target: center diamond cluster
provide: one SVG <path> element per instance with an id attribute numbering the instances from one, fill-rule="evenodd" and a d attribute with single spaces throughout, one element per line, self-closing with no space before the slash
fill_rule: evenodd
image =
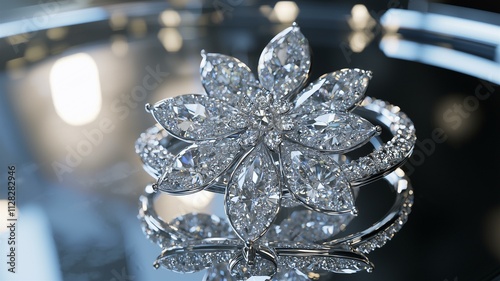
<path id="1" fill-rule="evenodd" d="M 291 109 L 291 104 L 287 101 L 282 101 L 278 99 L 273 99 L 272 95 L 263 93 L 258 95 L 250 106 L 250 112 L 248 112 L 248 117 L 242 120 L 238 115 L 234 118 L 236 122 L 244 122 L 248 129 L 244 136 L 241 140 L 243 145 L 254 145 L 261 139 L 263 139 L 265 144 L 271 149 L 273 150 L 277 149 L 282 140 L 282 136 L 283 132 L 292 130 L 294 128 L 293 119 L 287 114 Z"/>

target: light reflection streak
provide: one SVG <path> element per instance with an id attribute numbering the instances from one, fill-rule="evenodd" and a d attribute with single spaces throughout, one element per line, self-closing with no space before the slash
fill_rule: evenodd
<path id="1" fill-rule="evenodd" d="M 30 19 L 22 19 L 8 22 L 0 23 L 0 38 L 4 37 L 13 36 L 19 34 L 29 33 L 37 31 L 41 29 L 49 29 L 64 26 L 68 26 L 87 23 L 104 20 L 108 19 L 108 13 L 103 8 L 97 7 L 82 9 L 81 10 L 61 12 L 56 15 L 46 15 L 51 19 L 44 22 L 43 26 L 39 26 Z"/>
<path id="2" fill-rule="evenodd" d="M 402 39 L 392 36 L 386 36 L 381 40 L 380 47 L 387 56 L 407 60 L 415 61 L 455 71 L 466 74 L 498 84 L 500 84 L 500 64 L 490 60 L 448 48 L 418 43 Z"/>
<path id="3" fill-rule="evenodd" d="M 500 26 L 446 15 L 442 15 L 429 13 L 425 14 L 415 11 L 396 9 L 390 9 L 381 17 L 381 23 L 387 30 L 396 31 L 402 28 L 407 29 L 414 29 L 442 34 L 473 41 L 500 45 Z"/>
<path id="4" fill-rule="evenodd" d="M 387 33 L 380 42 L 380 47 L 387 56 L 397 58 L 419 62 L 463 73 L 498 84 L 500 84 L 500 26 L 453 16 L 398 9 L 389 9 L 381 18 L 381 23 Z M 462 51 L 452 49 L 453 43 L 448 48 L 437 46 L 440 42 L 436 41 L 431 45 L 404 39 L 398 32 L 402 29 L 416 32 L 421 35 L 430 34 L 461 40 L 494 48 L 495 54 L 491 54 L 491 60 Z"/>

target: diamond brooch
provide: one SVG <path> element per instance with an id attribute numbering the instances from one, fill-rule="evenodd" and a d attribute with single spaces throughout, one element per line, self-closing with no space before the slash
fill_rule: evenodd
<path id="1" fill-rule="evenodd" d="M 405 222 L 412 204 L 412 189 L 403 171 L 399 168 L 411 154 L 416 141 L 415 130 L 411 120 L 396 106 L 364 95 L 373 73 L 359 69 L 344 69 L 326 74 L 306 86 L 310 64 L 309 44 L 296 23 L 274 37 L 264 49 L 258 62 L 258 79 L 244 63 L 230 56 L 202 51 L 201 78 L 206 93 L 176 96 L 145 107 L 159 123 L 139 136 L 135 148 L 144 164 L 145 170 L 157 179 L 141 198 L 140 216 L 146 235 L 165 249 L 155 264 L 179 272 L 191 272 L 214 266 L 207 276 L 213 275 L 224 262 L 234 280 L 244 280 L 252 275 L 272 276 L 283 269 L 296 269 L 303 272 L 322 271 L 349 273 L 371 269 L 372 265 L 364 254 L 385 244 Z M 153 200 L 160 193 L 179 196 L 193 193 L 204 190 L 223 194 L 227 220 L 204 214 L 188 214 L 176 221 L 203 224 L 203 234 L 179 227 L 175 220 L 168 223 L 161 220 L 153 210 Z M 397 194 L 392 208 L 385 217 L 364 231 L 339 238 L 335 236 L 358 213 L 354 203 L 359 187 L 383 177 Z M 369 142 L 376 148 L 370 153 L 357 159 L 352 152 Z M 385 143 L 380 136 L 384 126 L 392 137 Z M 277 217 L 288 208 L 290 216 L 277 223 Z M 298 272 L 281 272 L 284 277 Z M 380 123 L 374 126 L 368 119 Z"/>

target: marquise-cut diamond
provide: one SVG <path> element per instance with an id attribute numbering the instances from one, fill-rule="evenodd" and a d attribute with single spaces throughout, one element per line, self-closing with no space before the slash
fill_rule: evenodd
<path id="1" fill-rule="evenodd" d="M 252 151 L 236 169 L 233 176 L 228 185 L 226 193 L 226 211 L 229 219 L 234 229 L 240 237 L 247 241 L 252 241 L 258 238 L 266 231 L 277 215 L 281 198 L 281 190 L 278 177 L 278 174 L 270 156 L 263 145 L 259 145 Z"/>
<path id="2" fill-rule="evenodd" d="M 270 91 L 278 99 L 282 99 L 301 87 L 307 78 L 310 66 L 310 55 L 308 42 L 297 26 L 293 26 L 284 30 L 274 37 L 264 49 L 260 57 L 258 68 L 259 79 L 263 87 Z"/>
<path id="3" fill-rule="evenodd" d="M 224 102 L 213 98 L 210 98 L 206 95 L 183 95 L 172 98 L 169 98 L 159 102 L 151 109 L 151 112 L 160 125 L 161 125 L 170 133 L 179 138 L 189 140 L 201 140 L 214 139 L 230 135 L 242 130 L 239 128 L 234 128 L 230 126 L 231 117 L 239 112 L 235 108 Z"/>
<path id="4" fill-rule="evenodd" d="M 295 105 L 297 114 L 303 113 L 308 114 L 315 111 L 327 109 L 339 111 L 347 111 L 353 109 L 363 98 L 372 75 L 371 71 L 367 71 L 355 68 L 356 69 L 344 69 L 330 73 L 325 74 L 305 88 L 297 97 Z"/>
<path id="5" fill-rule="evenodd" d="M 163 146 L 162 141 L 167 138 L 168 135 L 166 131 L 154 125 L 145 132 L 140 135 L 135 144 L 135 149 L 137 154 L 138 154 L 145 165 L 151 169 L 148 169 L 158 177 L 164 172 L 165 166 L 173 160 L 174 156 L 170 151 Z"/>
<path id="6" fill-rule="evenodd" d="M 175 227 L 179 232 L 183 233 L 192 238 L 199 239 L 212 238 L 219 237 L 230 238 L 234 238 L 234 234 L 228 222 L 219 218 L 219 217 L 215 215 L 211 215 L 200 213 L 188 213 L 188 214 L 180 216 L 172 220 L 169 224 L 170 226 Z"/>
<path id="7" fill-rule="evenodd" d="M 354 201 L 353 194 L 349 183 L 337 163 L 327 156 L 315 151 L 290 142 L 285 142 L 281 147 L 281 152 L 283 165 L 287 186 L 297 199 L 313 209 L 317 209 L 331 213 L 336 213 L 355 212 Z"/>
<path id="8" fill-rule="evenodd" d="M 288 217 L 279 224 L 274 226 L 266 233 L 264 238 L 268 241 L 286 241 L 315 243 L 328 240 L 341 231 L 354 217 L 354 216 L 348 213 L 333 216 L 318 212 L 309 210 L 296 210 Z"/>
<path id="9" fill-rule="evenodd" d="M 183 150 L 175 157 L 170 166 L 159 181 L 159 188 L 164 191 L 169 192 L 182 192 L 190 191 L 194 192 L 202 189 L 216 178 L 231 165 L 242 150 L 235 140 L 226 138 L 225 139 L 210 141 L 203 141 L 197 142 Z"/>
<path id="10" fill-rule="evenodd" d="M 356 148 L 366 143 L 372 137 L 378 133 L 378 128 L 372 125 L 369 121 L 351 113 L 324 111 L 320 111 L 309 115 L 297 116 L 296 122 L 298 123 L 295 129 L 286 135 L 291 139 L 308 147 L 336 153 L 346 152 Z"/>
<path id="11" fill-rule="evenodd" d="M 200 70 L 202 82 L 208 95 L 217 99 L 222 100 L 234 106 L 236 106 L 240 101 L 241 95 L 249 96 L 253 94 L 255 88 L 258 87 L 258 83 L 250 69 L 241 61 L 233 57 L 221 54 L 211 53 L 206 54 L 202 53 L 203 59 L 200 66 Z"/>

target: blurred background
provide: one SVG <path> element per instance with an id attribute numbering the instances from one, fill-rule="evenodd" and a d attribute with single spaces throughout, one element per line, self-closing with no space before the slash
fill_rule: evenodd
<path id="1" fill-rule="evenodd" d="M 144 104 L 180 94 L 202 91 L 199 75 L 200 49 L 236 56 L 255 71 L 260 51 L 275 34 L 296 21 L 309 41 L 312 49 L 311 79 L 343 67 L 369 69 L 374 72 L 367 94 L 400 106 L 414 121 L 419 141 L 413 157 L 405 167 L 415 189 L 415 205 L 408 222 L 393 240 L 369 256 L 376 267 L 373 273 L 329 276 L 323 280 L 500 280 L 500 188 L 498 179 L 500 151 L 497 137 L 500 131 L 500 5 L 493 1 L 334 1 L 178 0 L 167 1 L 5 0 L 0 2 L 0 193 L 1 280 L 110 280 L 201 280 L 203 273 L 184 275 L 153 269 L 152 263 L 161 250 L 143 236 L 137 217 L 137 201 L 146 184 L 151 181 L 134 150 L 134 143 L 141 132 L 155 123 L 144 110 Z M 221 199 L 205 192 L 186 198 L 162 199 L 156 207 L 166 220 L 189 211 L 218 212 Z M 16 217 L 17 261 L 15 274 L 8 272 L 8 219 L 7 186 L 9 164 L 16 167 Z M 363 204 L 378 205 L 378 200 L 364 200 Z"/>

